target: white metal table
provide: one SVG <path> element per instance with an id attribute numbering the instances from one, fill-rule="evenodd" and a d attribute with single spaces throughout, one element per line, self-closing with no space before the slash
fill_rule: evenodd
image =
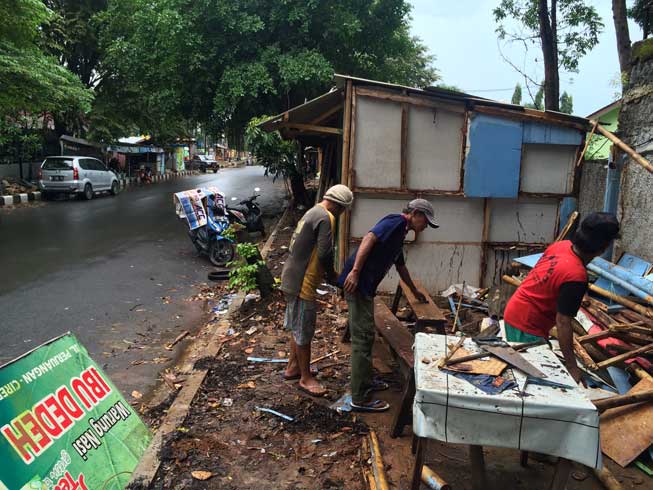
<path id="1" fill-rule="evenodd" d="M 449 443 L 469 444 L 475 488 L 483 488 L 484 478 L 482 445 L 542 453 L 560 457 L 551 489 L 563 489 L 570 469 L 570 461 L 576 461 L 592 468 L 600 468 L 602 464 L 599 431 L 599 415 L 597 409 L 578 388 L 568 390 L 526 383 L 526 374 L 508 366 L 506 376 L 513 375 L 518 387 L 491 396 L 466 381 L 438 368 L 438 360 L 446 355 L 448 346 L 457 343 L 457 337 L 419 333 L 415 338 L 414 350 L 416 391 L 413 408 L 413 431 L 416 437 L 416 474 L 421 474 L 425 439 L 434 439 Z M 520 353 L 523 357 L 542 371 L 548 380 L 572 386 L 577 386 L 554 352 L 545 344 Z M 482 350 L 470 339 L 465 339 L 463 347 L 472 353 Z M 413 488 L 419 488 L 419 477 L 413 483 Z"/>

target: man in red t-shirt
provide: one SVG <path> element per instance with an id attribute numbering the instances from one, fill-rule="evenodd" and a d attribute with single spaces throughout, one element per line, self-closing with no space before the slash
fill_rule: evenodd
<path id="1" fill-rule="evenodd" d="M 619 223 L 614 215 L 607 213 L 592 213 L 585 218 L 571 241 L 567 240 L 554 243 L 547 248 L 540 259 L 518 288 L 507 304 L 504 314 L 504 320 L 507 340 L 515 342 L 527 342 L 549 337 L 550 330 L 557 325 L 558 338 L 568 371 L 577 382 L 581 380 L 581 371 L 576 364 L 573 348 L 573 333 L 571 322 L 576 315 L 587 288 L 587 275 L 586 266 L 593 258 L 602 254 L 614 239 L 619 237 Z"/>

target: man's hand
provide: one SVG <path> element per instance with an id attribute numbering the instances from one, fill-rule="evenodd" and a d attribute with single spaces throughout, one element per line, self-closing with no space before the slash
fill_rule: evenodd
<path id="1" fill-rule="evenodd" d="M 356 291 L 358 285 L 359 279 L 359 275 L 358 271 L 352 270 L 347 276 L 345 280 L 343 285 L 346 292 L 352 294 Z"/>
<path id="2" fill-rule="evenodd" d="M 582 378 L 583 373 L 581 369 L 576 365 L 572 366 L 571 367 L 567 366 L 567 369 L 569 373 L 577 384 L 581 385 L 586 388 L 587 386 L 585 382 Z"/>
<path id="3" fill-rule="evenodd" d="M 418 301 L 422 303 L 426 303 L 428 302 L 426 297 L 423 293 L 416 289 L 412 290 L 413 294 Z"/>

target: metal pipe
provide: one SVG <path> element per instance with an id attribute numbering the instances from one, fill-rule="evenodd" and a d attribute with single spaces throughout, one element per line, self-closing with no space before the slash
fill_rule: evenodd
<path id="1" fill-rule="evenodd" d="M 643 291 L 636 286 L 610 272 L 603 269 L 593 263 L 595 261 L 600 258 L 598 257 L 592 262 L 587 265 L 587 268 L 593 272 L 607 279 L 617 285 L 622 287 L 638 297 L 653 305 L 653 297 L 645 291 Z"/>
<path id="2" fill-rule="evenodd" d="M 649 295 L 653 295 L 653 282 L 635 274 L 627 269 L 606 260 L 600 257 L 596 257 L 588 264 L 596 270 L 597 268 L 614 276 L 645 293 Z"/>

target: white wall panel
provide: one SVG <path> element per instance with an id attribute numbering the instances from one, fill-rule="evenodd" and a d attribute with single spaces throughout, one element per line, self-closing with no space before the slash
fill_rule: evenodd
<path id="1" fill-rule="evenodd" d="M 441 227 L 437 229 L 428 228 L 420 235 L 419 242 L 478 242 L 482 241 L 483 213 L 483 199 L 474 199 L 458 197 L 440 196 L 427 197 L 434 207 L 436 219 Z M 370 197 L 356 193 L 350 227 L 350 237 L 361 238 L 370 230 L 378 220 L 387 214 L 401 212 L 408 202 L 408 198 L 403 199 Z"/>
<path id="2" fill-rule="evenodd" d="M 399 103 L 358 96 L 356 100 L 354 156 L 353 166 L 355 173 L 355 185 L 359 187 L 388 188 L 400 188 L 401 178 L 401 108 Z"/>
<path id="3" fill-rule="evenodd" d="M 520 191 L 525 192 L 566 194 L 571 192 L 573 187 L 573 177 L 577 146 L 567 145 L 523 144 L 520 183 Z"/>
<path id="4" fill-rule="evenodd" d="M 554 198 L 539 199 L 527 198 L 520 198 L 519 200 L 509 199 L 493 199 L 489 201 L 491 216 L 490 222 L 489 241 L 494 242 L 550 243 L 555 237 L 555 229 L 559 200 Z"/>
<path id="5" fill-rule="evenodd" d="M 452 284 L 460 283 L 464 280 L 471 284 L 475 284 L 479 281 L 481 253 L 481 245 L 455 245 L 428 243 L 417 243 L 404 246 L 408 267 L 412 277 L 420 281 L 431 294 L 437 294 Z M 399 280 L 398 274 L 393 266 L 379 287 L 379 291 L 386 292 L 394 292 Z"/>
<path id="6" fill-rule="evenodd" d="M 409 106 L 408 113 L 407 164 L 407 186 L 411 189 L 431 189 L 457 191 L 461 186 L 460 178 L 461 160 L 462 132 L 464 120 L 463 115 L 441 109 Z"/>

